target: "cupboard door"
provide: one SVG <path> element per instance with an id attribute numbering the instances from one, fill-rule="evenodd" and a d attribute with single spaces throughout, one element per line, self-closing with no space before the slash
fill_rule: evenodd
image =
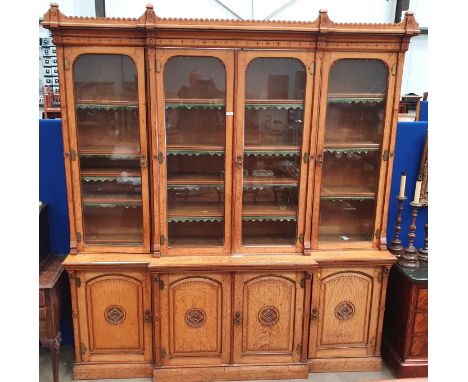
<path id="1" fill-rule="evenodd" d="M 310 112 L 303 112 L 311 109 L 312 77 L 309 70 L 313 57 L 313 53 L 267 52 L 240 52 L 237 72 L 236 133 L 236 144 L 234 157 L 236 202 L 235 209 L 235 251 L 264 252 L 301 252 L 303 245 L 303 212 L 298 207 L 305 203 L 305 191 L 309 153 Z"/>
<path id="2" fill-rule="evenodd" d="M 77 272 L 78 279 L 77 290 L 80 346 L 83 362 L 109 362 L 152 361 L 151 291 L 149 273 L 133 271 L 105 273 L 88 271 L 90 272 Z"/>
<path id="3" fill-rule="evenodd" d="M 144 55 L 143 49 L 131 49 L 93 48 L 74 48 L 67 51 L 67 60 L 73 63 L 72 67 L 66 71 L 67 97 L 72 107 L 68 108 L 71 129 L 70 140 L 70 153 L 66 153 L 71 158 L 75 194 L 76 219 L 78 250 L 109 252 L 121 251 L 130 252 L 149 252 L 149 202 L 146 131 L 145 88 Z"/>
<path id="4" fill-rule="evenodd" d="M 233 317 L 234 323 L 234 357 L 236 363 L 245 363 L 250 364 L 255 363 L 296 362 L 300 361 L 303 308 L 303 300 L 304 290 L 299 286 L 302 273 L 298 272 L 286 272 L 278 274 L 256 273 L 236 273 L 235 278 L 235 304 Z"/>
<path id="5" fill-rule="evenodd" d="M 375 353 L 381 285 L 378 279 L 380 267 L 365 267 L 352 269 L 346 268 L 331 268 L 322 270 L 320 277 L 315 283 L 312 300 L 309 348 L 309 358 L 346 357 L 371 356 Z"/>
<path id="6" fill-rule="evenodd" d="M 389 54 L 375 55 L 328 53 L 325 58 L 324 68 L 323 89 L 328 89 L 322 94 L 319 139 L 316 164 L 317 172 L 314 218 L 313 245 L 320 248 L 337 247 L 377 247 L 380 237 L 375 237 L 376 228 L 380 227 L 383 202 L 383 193 L 387 161 L 389 157 L 388 149 L 391 124 L 394 87 L 395 77 L 388 72 L 395 60 L 395 55 Z"/>
<path id="7" fill-rule="evenodd" d="M 164 238 L 162 244 L 162 253 L 188 253 L 221 254 L 230 252 L 231 190 L 232 186 L 231 167 L 233 91 L 233 52 L 223 51 L 161 50 L 157 52 L 158 60 L 164 69 L 157 74 L 158 93 L 164 96 L 164 102 L 159 102 L 159 141 L 160 157 L 166 159 L 161 167 L 161 189 L 166 191 L 161 192 L 161 231 Z"/>
<path id="8" fill-rule="evenodd" d="M 164 284 L 160 283 L 161 337 L 161 363 L 165 366 L 185 365 L 228 364 L 230 354 L 230 337 L 231 279 L 229 274 L 206 273 L 208 274 L 168 274 L 159 276 Z"/>

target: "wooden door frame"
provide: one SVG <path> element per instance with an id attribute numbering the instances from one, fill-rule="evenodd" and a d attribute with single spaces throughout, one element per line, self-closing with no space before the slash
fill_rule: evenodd
<path id="1" fill-rule="evenodd" d="M 159 222 L 161 235 L 165 237 L 164 243 L 159 243 L 162 255 L 192 255 L 196 254 L 211 255 L 231 254 L 231 217 L 232 183 L 232 158 L 233 124 L 232 112 L 234 105 L 234 50 L 230 49 L 156 49 L 156 92 L 158 96 L 157 105 L 157 140 L 159 144 L 159 152 L 163 157 L 163 164 L 159 165 L 159 200 L 155 200 L 154 204 L 159 204 Z M 218 59 L 225 66 L 226 84 L 226 97 L 225 106 L 226 114 L 225 149 L 224 218 L 224 247 L 168 247 L 167 199 L 167 162 L 165 128 L 164 68 L 169 59 L 176 56 L 201 57 L 210 57 Z"/>
<path id="2" fill-rule="evenodd" d="M 397 53 L 346 52 L 324 52 L 321 73 L 321 91 L 320 98 L 318 102 L 319 112 L 317 143 L 316 153 L 323 158 L 324 152 L 324 140 L 325 136 L 328 92 L 329 73 L 334 63 L 341 59 L 359 59 L 378 60 L 384 64 L 387 68 L 387 80 L 385 114 L 385 119 L 382 134 L 380 158 L 379 178 L 375 202 L 375 219 L 374 232 L 382 226 L 385 187 L 388 163 L 383 158 L 383 154 L 385 150 L 389 150 L 392 127 L 396 76 L 392 69 L 397 61 Z M 321 181 L 322 177 L 323 166 L 315 163 L 310 165 L 315 167 L 314 176 L 312 211 L 312 223 L 310 229 L 311 249 L 371 249 L 380 247 L 380 237 L 377 238 L 373 233 L 372 241 L 363 241 L 347 243 L 318 243 L 318 234 L 320 207 Z"/>
<path id="3" fill-rule="evenodd" d="M 78 271 L 73 274 L 75 280 L 77 275 L 80 279 L 80 287 L 76 286 L 76 309 L 78 312 L 78 323 L 79 335 L 75 335 L 75 349 L 80 348 L 81 362 L 104 362 L 115 361 L 116 357 L 121 359 L 122 362 L 151 362 L 153 359 L 153 329 L 151 323 L 144 320 L 144 311 L 151 311 L 151 289 L 150 276 L 149 272 L 132 270 L 103 272 L 98 270 L 91 270 L 87 271 Z M 142 309 L 143 315 L 138 317 L 141 321 L 141 329 L 143 332 L 142 344 L 143 342 L 143 351 L 141 355 L 133 351 L 112 350 L 108 351 L 100 351 L 94 354 L 90 352 L 91 347 L 90 328 L 90 322 L 91 318 L 88 311 L 88 298 L 87 283 L 93 280 L 104 277 L 111 277 L 114 276 L 128 278 L 132 279 L 141 283 L 142 303 Z M 77 341 L 85 346 L 82 350 L 78 344 Z"/>
<path id="4" fill-rule="evenodd" d="M 315 51 L 311 51 L 259 50 L 244 50 L 237 53 L 236 68 L 236 91 L 234 143 L 233 158 L 240 156 L 244 157 L 245 90 L 246 71 L 249 64 L 256 58 L 290 58 L 297 59 L 304 67 L 306 74 L 306 79 L 304 99 L 303 126 L 303 133 L 300 160 L 301 166 L 298 195 L 298 204 L 295 245 L 273 246 L 246 246 L 242 244 L 243 174 L 243 167 L 233 167 L 234 182 L 233 227 L 233 253 L 299 253 L 303 251 L 304 245 L 299 240 L 299 236 L 304 233 L 305 208 L 300 208 L 306 204 L 308 167 L 303 159 L 303 155 L 307 155 L 307 160 L 315 155 L 315 147 L 310 147 L 311 116 L 312 106 L 312 95 L 315 79 L 311 72 L 311 67 L 314 63 L 315 57 Z"/>
<path id="5" fill-rule="evenodd" d="M 362 265 L 364 266 L 348 267 L 339 266 L 333 267 L 325 267 L 318 270 L 317 276 L 313 278 L 312 297 L 311 307 L 317 309 L 317 319 L 310 321 L 308 352 L 308 359 L 320 358 L 347 357 L 361 357 L 372 356 L 378 353 L 377 345 L 382 318 L 380 312 L 383 289 L 387 285 L 378 280 L 383 266 L 376 266 Z M 372 280 L 372 286 L 369 304 L 369 309 L 366 328 L 368 329 L 367 336 L 366 346 L 341 345 L 325 347 L 319 347 L 321 318 L 324 308 L 322 298 L 322 280 L 341 273 L 357 273 L 365 276 Z M 362 349 L 363 355 L 359 349 Z"/>
<path id="6" fill-rule="evenodd" d="M 163 366 L 175 367 L 209 365 L 226 365 L 230 363 L 230 351 L 232 338 L 231 335 L 231 310 L 232 278 L 231 273 L 224 272 L 214 273 L 212 272 L 197 271 L 188 273 L 163 273 L 157 274 L 158 282 L 154 284 L 153 306 L 159 309 L 154 312 L 159 318 L 157 325 L 159 330 L 155 333 L 158 337 L 157 349 L 156 366 L 160 367 Z M 171 344 L 169 331 L 171 330 L 170 315 L 170 303 L 171 293 L 170 289 L 172 285 L 187 279 L 194 279 L 201 278 L 220 284 L 222 289 L 221 323 L 221 356 L 205 355 L 195 352 L 194 357 L 177 355 L 171 359 Z M 161 356 L 161 348 L 164 348 L 165 352 L 164 357 Z M 191 358 L 195 359 L 193 363 L 187 362 Z"/>
<path id="7" fill-rule="evenodd" d="M 79 162 L 78 136 L 75 106 L 73 72 L 74 65 L 79 57 L 86 54 L 119 55 L 124 55 L 130 58 L 134 63 L 137 74 L 138 88 L 138 98 L 139 116 L 140 154 L 143 159 L 148 157 L 146 115 L 146 87 L 145 83 L 144 48 L 117 47 L 83 46 L 75 46 L 65 49 L 64 54 L 67 69 L 65 70 L 66 94 L 67 103 L 72 106 L 67 108 L 69 145 L 70 150 L 74 150 L 77 155 L 77 160 L 71 160 L 71 172 L 74 201 L 73 205 L 75 219 L 76 231 L 82 233 L 82 240 L 76 243 L 79 252 L 100 253 L 104 252 L 149 253 L 150 247 L 150 221 L 148 167 L 148 159 L 145 166 L 140 166 L 142 187 L 142 208 L 143 242 L 142 246 L 125 246 L 90 244 L 86 244 L 84 230 L 82 209 L 81 174 Z"/>
<path id="8" fill-rule="evenodd" d="M 233 305 L 232 303 L 233 315 L 232 344 L 232 359 L 234 364 L 246 364 L 279 363 L 297 363 L 301 361 L 302 355 L 302 347 L 303 331 L 304 298 L 305 290 L 299 286 L 304 273 L 299 271 L 270 272 L 266 271 L 252 272 L 244 271 L 246 272 L 236 272 L 234 275 Z M 294 283 L 295 289 L 294 322 L 292 332 L 293 339 L 292 349 L 290 354 L 270 352 L 253 354 L 244 356 L 242 351 L 245 316 L 247 312 L 244 311 L 244 288 L 246 281 L 263 278 L 264 277 L 272 277 L 281 278 Z M 235 315 L 240 311 L 240 324 L 235 324 Z M 294 274 L 293 279 L 288 276 Z"/>

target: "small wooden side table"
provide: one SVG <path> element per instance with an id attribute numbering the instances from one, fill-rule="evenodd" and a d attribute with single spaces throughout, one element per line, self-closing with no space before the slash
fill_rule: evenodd
<path id="1" fill-rule="evenodd" d="M 404 268 L 397 265 L 392 268 L 389 278 L 383 334 L 382 349 L 382 356 L 389 366 L 394 368 L 399 378 L 428 377 L 428 263 L 421 262 L 419 268 Z"/>
<path id="2" fill-rule="evenodd" d="M 66 256 L 58 256 L 50 255 L 40 264 L 39 279 L 39 337 L 41 345 L 49 349 L 51 354 L 53 371 L 53 378 L 54 382 L 59 382 L 58 371 L 61 339 L 60 324 L 62 305 L 62 297 L 66 283 L 66 273 L 62 264 Z"/>

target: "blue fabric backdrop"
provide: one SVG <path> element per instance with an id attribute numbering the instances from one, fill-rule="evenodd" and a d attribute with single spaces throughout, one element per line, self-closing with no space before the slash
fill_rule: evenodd
<path id="1" fill-rule="evenodd" d="M 396 197 L 399 193 L 400 177 L 403 170 L 407 170 L 407 178 L 405 195 L 409 198 L 404 204 L 404 208 L 402 212 L 402 229 L 399 235 L 405 247 L 408 241 L 408 233 L 411 220 L 411 208 L 409 204 L 413 199 L 416 180 L 424 147 L 428 126 L 428 122 L 422 121 L 418 122 L 402 122 L 398 123 L 392 180 L 391 195 L 388 217 L 387 236 L 387 242 L 388 244 L 393 240 L 398 204 Z M 415 245 L 418 249 L 423 246 L 424 233 L 424 229 L 423 225 L 428 222 L 428 207 L 419 208 L 416 225 L 417 226 L 416 233 Z"/>

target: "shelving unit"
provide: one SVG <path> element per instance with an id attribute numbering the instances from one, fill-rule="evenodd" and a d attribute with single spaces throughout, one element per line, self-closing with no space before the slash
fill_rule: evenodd
<path id="1" fill-rule="evenodd" d="M 63 133 L 70 221 L 70 256 L 64 261 L 70 280 L 76 352 L 75 379 L 152 378 L 158 382 L 207 380 L 306 379 L 308 372 L 372 370 L 381 369 L 380 346 L 388 271 L 396 259 L 385 249 L 386 225 L 402 67 L 409 39 L 419 33 L 418 24 L 410 12 L 400 24 L 361 24 L 333 23 L 323 9 L 315 21 L 299 22 L 165 19 L 157 16 L 150 4 L 139 19 L 80 18 L 64 16 L 54 4 L 43 19 L 57 43 L 57 59 L 63 98 Z"/>

